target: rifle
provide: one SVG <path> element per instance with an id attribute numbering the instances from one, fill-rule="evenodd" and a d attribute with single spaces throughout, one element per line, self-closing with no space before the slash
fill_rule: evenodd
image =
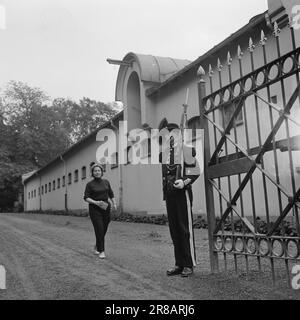
<path id="1" fill-rule="evenodd" d="M 188 104 L 189 92 L 189 88 L 187 88 L 186 95 L 186 100 L 184 104 L 182 105 L 183 107 L 183 111 L 181 117 L 180 127 L 181 135 L 181 140 L 180 161 L 180 165 L 177 165 L 176 172 L 176 180 L 177 180 L 183 177 L 184 172 L 184 143 L 185 129 L 187 129 L 187 112 Z"/>

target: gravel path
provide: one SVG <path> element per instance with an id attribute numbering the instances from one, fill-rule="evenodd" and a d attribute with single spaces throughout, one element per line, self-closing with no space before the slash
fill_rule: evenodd
<path id="1" fill-rule="evenodd" d="M 246 277 L 245 274 L 223 273 L 212 275 L 209 271 L 207 230 L 195 230 L 198 265 L 192 278 L 184 279 L 177 277 L 170 278 L 165 275 L 166 269 L 173 265 L 173 256 L 172 247 L 167 226 L 115 222 L 111 222 L 106 241 L 107 260 L 101 260 L 92 253 L 94 238 L 91 222 L 88 218 L 64 216 L 21 214 L 2 214 L 0 216 L 0 264 L 6 268 L 7 276 L 7 290 L 0 290 L 0 300 L 23 299 L 120 299 L 145 300 L 149 299 L 160 300 L 243 299 L 300 299 L 300 293 L 282 286 L 272 287 L 269 280 L 258 277 L 256 273 Z"/>

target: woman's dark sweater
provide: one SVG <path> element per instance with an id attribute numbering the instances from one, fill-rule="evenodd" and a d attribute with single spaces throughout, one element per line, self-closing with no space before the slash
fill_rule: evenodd
<path id="1" fill-rule="evenodd" d="M 96 201 L 100 201 L 100 200 L 108 202 L 109 197 L 110 199 L 114 198 L 114 194 L 112 189 L 108 180 L 103 179 L 99 178 L 101 179 L 95 179 L 87 183 L 85 190 L 84 197 L 84 199 L 91 198 L 91 199 Z M 101 211 L 101 210 L 98 206 L 91 204 L 89 204 L 89 208 L 92 209 L 96 209 Z"/>

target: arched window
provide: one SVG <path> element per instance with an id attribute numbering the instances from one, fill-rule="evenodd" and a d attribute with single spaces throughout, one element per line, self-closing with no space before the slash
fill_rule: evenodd
<path id="1" fill-rule="evenodd" d="M 138 75 L 136 71 L 132 72 L 128 79 L 127 86 L 127 101 L 128 123 L 128 130 L 130 131 L 131 129 L 138 128 L 141 126 L 141 110 L 140 81 L 140 80 Z"/>
<path id="2" fill-rule="evenodd" d="M 111 166 L 111 169 L 117 168 L 118 166 L 118 152 L 116 152 L 112 154 L 111 159 L 111 164 L 112 162 Z"/>
<path id="3" fill-rule="evenodd" d="M 74 182 L 78 182 L 78 170 L 75 170 L 74 173 Z"/>
<path id="4" fill-rule="evenodd" d="M 141 158 L 146 158 L 151 157 L 151 138 L 147 138 L 149 139 L 145 139 L 141 142 L 142 150 Z"/>
<path id="5" fill-rule="evenodd" d="M 191 129 L 192 129 L 192 136 L 189 135 L 188 138 L 189 142 L 193 141 L 193 143 L 196 139 L 196 130 L 199 129 L 200 129 L 200 118 L 199 116 L 191 118 L 188 122 L 188 128 Z"/>
<path id="6" fill-rule="evenodd" d="M 96 162 L 91 162 L 89 168 L 90 166 L 90 175 L 92 175 L 92 167 L 95 163 Z"/>
<path id="7" fill-rule="evenodd" d="M 86 179 L 86 166 L 83 166 L 81 170 L 81 174 L 82 180 Z"/>
<path id="8" fill-rule="evenodd" d="M 106 172 L 106 160 L 107 159 L 103 158 L 98 162 L 100 163 L 102 168 L 103 168 L 103 173 Z"/>
<path id="9" fill-rule="evenodd" d="M 130 164 L 132 161 L 132 148 L 133 147 L 129 146 L 127 148 L 127 163 L 125 164 Z"/>
<path id="10" fill-rule="evenodd" d="M 34 197 L 36 197 L 36 189 L 34 189 Z"/>
<path id="11" fill-rule="evenodd" d="M 65 180 L 65 176 L 63 176 L 62 179 L 62 187 L 65 187 L 66 181 Z"/>
<path id="12" fill-rule="evenodd" d="M 51 192 L 51 182 L 49 182 L 48 187 L 48 191 Z"/>
<path id="13" fill-rule="evenodd" d="M 47 192 L 47 184 L 45 184 L 45 195 Z"/>
<path id="14" fill-rule="evenodd" d="M 70 185 L 72 182 L 72 175 L 70 172 L 68 175 L 68 184 Z"/>
<path id="15" fill-rule="evenodd" d="M 60 189 L 60 185 L 61 181 L 59 177 L 57 180 L 57 189 Z"/>
<path id="16" fill-rule="evenodd" d="M 56 188 L 56 183 L 54 179 L 53 182 L 53 192 Z"/>
<path id="17" fill-rule="evenodd" d="M 41 193 L 43 196 L 44 192 L 44 186 L 42 186 L 41 189 Z"/>
<path id="18" fill-rule="evenodd" d="M 28 194 L 28 199 L 30 199 L 30 191 Z"/>

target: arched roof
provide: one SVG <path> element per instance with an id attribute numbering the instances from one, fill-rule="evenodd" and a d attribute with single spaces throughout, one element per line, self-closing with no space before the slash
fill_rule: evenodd
<path id="1" fill-rule="evenodd" d="M 179 71 L 191 63 L 191 61 L 187 60 L 176 59 L 168 57 L 162 57 L 142 54 L 138 54 L 130 52 L 123 58 L 123 62 L 126 62 L 132 65 L 135 61 L 137 63 L 139 70 L 139 76 L 141 81 L 145 81 L 160 84 Z M 117 80 L 116 91 L 116 100 L 120 100 L 121 87 L 123 86 L 126 72 L 130 65 L 121 65 L 119 71 Z"/>

